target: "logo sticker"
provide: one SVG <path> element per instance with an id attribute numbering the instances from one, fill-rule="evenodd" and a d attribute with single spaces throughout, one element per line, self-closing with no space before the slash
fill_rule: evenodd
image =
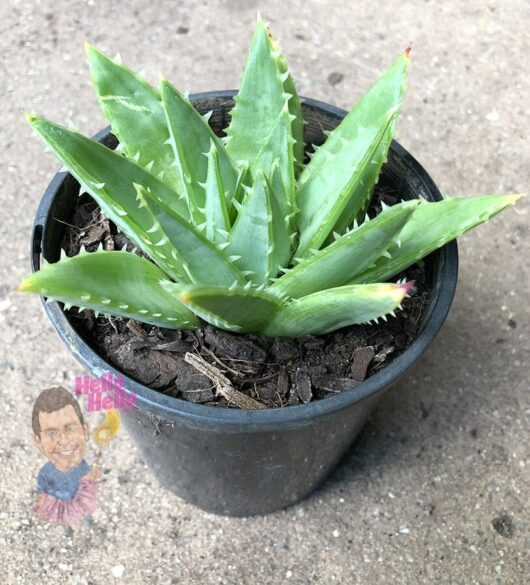
<path id="1" fill-rule="evenodd" d="M 107 373 L 100 378 L 76 377 L 75 395 L 87 397 L 87 409 L 90 413 L 100 411 L 104 412 L 104 417 L 91 434 L 89 424 L 74 393 L 61 386 L 44 389 L 35 400 L 32 416 L 33 441 L 48 461 L 40 470 L 37 477 L 35 512 L 40 520 L 70 529 L 71 525 L 88 520 L 96 509 L 102 471 L 99 464 L 103 446 L 107 446 L 118 433 L 121 425 L 120 409 L 129 410 L 135 407 L 136 396 L 125 391 L 122 377 Z M 90 465 L 85 458 L 88 443 L 92 438 L 98 447 L 94 464 Z"/>

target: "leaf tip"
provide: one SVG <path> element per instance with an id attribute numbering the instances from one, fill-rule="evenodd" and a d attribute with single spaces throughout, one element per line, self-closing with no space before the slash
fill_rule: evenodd
<path id="1" fill-rule="evenodd" d="M 404 297 L 409 297 L 416 289 L 416 284 L 414 280 L 409 280 L 411 281 L 401 283 L 396 285 L 396 295 L 399 299 L 400 302 Z"/>
<path id="2" fill-rule="evenodd" d="M 15 291 L 20 292 L 27 292 L 31 290 L 30 288 L 29 281 L 28 283 L 29 278 L 25 278 L 25 279 L 21 281 L 19 285 L 15 288 Z"/>
<path id="3" fill-rule="evenodd" d="M 507 204 L 512 205 L 514 204 L 522 198 L 525 197 L 525 194 L 519 193 L 520 194 L 515 194 L 507 195 L 506 198 Z"/>
<path id="4" fill-rule="evenodd" d="M 33 125 L 36 120 L 38 120 L 38 116 L 36 114 L 28 112 L 24 112 L 24 115 L 26 120 L 30 126 L 34 126 Z"/>

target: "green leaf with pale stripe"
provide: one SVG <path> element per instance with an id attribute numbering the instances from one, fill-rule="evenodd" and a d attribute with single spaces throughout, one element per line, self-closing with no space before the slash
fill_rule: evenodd
<path id="1" fill-rule="evenodd" d="M 295 203 L 295 190 L 296 186 L 294 172 L 293 142 L 291 131 L 292 116 L 286 104 L 278 117 L 277 121 L 259 152 L 251 169 L 251 174 L 255 177 L 259 169 L 270 180 L 275 167 L 277 167 L 282 181 L 283 189 L 282 197 L 277 199 L 278 203 L 283 214 L 286 215 L 294 211 Z"/>
<path id="2" fill-rule="evenodd" d="M 280 173 L 280 168 L 276 161 L 272 167 L 270 181 L 266 182 L 269 188 L 271 209 L 272 233 L 273 248 L 271 262 L 271 278 L 276 277 L 280 269 L 288 265 L 292 254 L 292 236 L 294 236 L 291 221 L 294 214 L 293 210 L 288 205 Z"/>
<path id="3" fill-rule="evenodd" d="M 205 235 L 211 242 L 220 243 L 226 242 L 227 237 L 231 226 L 228 214 L 226 197 L 219 166 L 218 152 L 213 140 L 207 156 L 208 160 L 208 169 L 205 187 L 206 196 L 204 209 L 205 223 Z"/>
<path id="4" fill-rule="evenodd" d="M 412 284 L 385 284 L 355 285 L 345 286 L 317 292 L 288 303 L 284 308 L 277 312 L 271 320 L 260 333 L 270 337 L 298 337 L 304 335 L 321 335 L 349 325 L 367 322 L 385 316 L 401 306 L 401 302 L 410 290 Z"/>
<path id="5" fill-rule="evenodd" d="M 167 282 L 162 284 L 168 292 L 173 292 L 190 310 L 203 319 L 213 325 L 231 331 L 242 333 L 259 331 L 274 315 L 282 306 L 283 302 L 275 295 L 271 294 L 266 291 L 248 287 L 247 288 L 234 286 L 229 288 L 225 287 L 199 286 L 198 285 L 181 287 L 172 283 Z"/>
<path id="6" fill-rule="evenodd" d="M 133 253 L 116 251 L 99 251 L 91 253 L 82 253 L 74 257 L 61 259 L 58 263 L 46 264 L 38 271 L 24 279 L 18 289 L 23 292 L 34 292 L 46 297 L 79 307 L 88 308 L 100 313 L 134 319 L 161 327 L 173 329 L 195 329 L 200 325 L 195 315 L 172 294 L 168 292 L 161 286 L 160 281 L 166 279 L 166 275 L 156 265 Z"/>
<path id="7" fill-rule="evenodd" d="M 224 188 L 231 196 L 235 192 L 238 174 L 226 151 L 223 143 L 214 133 L 207 122 L 207 116 L 201 116 L 188 99 L 184 96 L 166 80 L 161 80 L 160 89 L 170 135 L 170 143 L 173 149 L 175 158 L 184 183 L 192 211 L 195 223 L 199 223 L 203 218 L 198 209 L 203 208 L 205 201 L 205 192 L 201 183 L 206 182 L 208 162 L 205 156 L 209 149 L 212 141 L 217 149 L 219 169 Z"/>
<path id="8" fill-rule="evenodd" d="M 324 144 L 316 149 L 309 164 L 305 167 L 300 179 L 301 184 L 307 181 L 312 174 L 321 172 L 329 157 L 338 154 L 342 148 L 342 140 L 356 135 L 364 128 L 376 124 L 379 119 L 389 111 L 395 109 L 399 112 L 406 90 L 408 69 L 410 60 L 408 48 L 381 76 L 365 95 L 361 98 L 336 129 L 329 134 Z M 373 156 L 371 164 L 366 166 L 358 185 L 357 189 L 342 212 L 333 229 L 339 233 L 343 233 L 367 206 L 370 200 L 374 185 L 377 183 L 382 165 L 386 162 L 388 150 L 395 133 L 397 114 L 393 119 Z M 359 209 L 358 201 L 365 201 L 364 205 Z M 332 242 L 331 237 L 328 237 L 327 243 Z"/>
<path id="9" fill-rule="evenodd" d="M 185 209 L 179 206 L 177 210 L 169 210 L 176 216 L 187 211 L 187 206 L 167 186 L 133 162 L 105 147 L 73 131 L 34 116 L 28 116 L 29 123 L 35 129 L 86 191 L 97 201 L 103 213 L 117 225 L 132 241 L 149 255 L 171 277 L 177 280 L 185 277 L 170 258 L 162 257 L 156 243 L 148 235 L 153 226 L 152 217 L 138 199 L 137 184 L 154 193 L 159 204 L 169 199 L 174 203 L 181 202 Z"/>
<path id="10" fill-rule="evenodd" d="M 39 119 L 32 119 L 31 123 L 54 149 L 72 173 L 96 200 L 106 216 L 113 221 L 170 276 L 176 280 L 212 282 L 216 284 L 231 284 L 234 280 L 244 283 L 244 279 L 237 267 L 233 266 L 222 252 L 193 226 L 166 205 L 162 196 L 168 187 L 135 164 L 101 145 L 73 132 Z M 101 172 L 95 178 L 108 178 L 108 183 L 94 184 L 93 175 L 99 168 Z M 142 188 L 148 205 L 138 197 L 138 185 Z M 121 175 L 122 167 L 129 172 L 129 178 Z M 128 181 L 134 178 L 138 179 L 129 186 Z"/>
<path id="11" fill-rule="evenodd" d="M 310 249 L 319 249 L 325 241 L 342 213 L 348 205 L 357 212 L 364 208 L 371 193 L 370 189 L 359 189 L 363 182 L 363 178 L 366 168 L 375 162 L 374 158 L 396 114 L 395 110 L 391 110 L 375 123 L 349 139 L 343 138 L 342 149 L 335 155 L 330 155 L 319 173 L 314 173 L 301 185 L 297 194 L 297 202 L 299 210 L 298 219 L 300 238 L 299 246 L 295 256 L 300 257 L 307 256 Z"/>
<path id="12" fill-rule="evenodd" d="M 408 54 L 408 48 L 382 75 L 374 85 L 364 95 L 341 121 L 338 127 L 328 134 L 327 138 L 323 145 L 317 148 L 303 172 L 300 178 L 300 184 L 305 183 L 313 174 L 321 172 L 331 155 L 338 155 L 343 148 L 343 139 L 351 140 L 363 129 L 376 125 L 380 119 L 390 111 L 400 107 L 406 90 L 408 69 L 410 60 Z M 389 126 L 389 132 L 393 134 L 396 125 Z"/>
<path id="13" fill-rule="evenodd" d="M 509 205 L 514 204 L 522 195 L 507 195 L 505 196 L 484 196 L 448 199 L 437 202 L 422 201 L 398 236 L 398 242 L 391 245 L 388 249 L 391 258 L 381 257 L 375 262 L 375 266 L 364 271 L 353 278 L 351 282 L 360 283 L 367 283 L 387 280 L 460 235 L 491 218 Z"/>
<path id="14" fill-rule="evenodd" d="M 252 187 L 248 191 L 228 238 L 227 252 L 237 266 L 248 275 L 248 280 L 257 285 L 266 284 L 271 277 L 272 265 L 272 255 L 274 244 L 273 238 L 272 213 L 269 188 L 263 173 L 260 171 L 257 176 Z"/>
<path id="15" fill-rule="evenodd" d="M 92 80 L 103 114 L 111 123 L 113 133 L 116 135 L 124 149 L 124 153 L 161 180 L 179 194 L 184 193 L 184 186 L 175 164 L 175 157 L 171 146 L 167 143 L 169 134 L 159 92 L 144 79 L 120 63 L 116 62 L 94 47 L 85 42 L 85 47 L 92 76 Z"/>
<path id="16" fill-rule="evenodd" d="M 271 132 L 289 96 L 284 89 L 281 68 L 266 27 L 262 20 L 258 18 L 251 46 L 243 74 L 240 89 L 235 98 L 235 105 L 231 111 L 231 121 L 227 131 L 226 147 L 229 154 L 234 161 L 246 161 L 252 167 L 256 158 Z"/>
<path id="17" fill-rule="evenodd" d="M 174 252 L 170 251 L 173 261 L 177 262 L 190 281 L 196 283 L 209 283 L 217 285 L 229 285 L 236 282 L 241 284 L 245 283 L 245 278 L 236 265 L 229 260 L 221 248 L 211 241 L 193 225 L 187 222 L 157 200 L 156 194 L 148 191 L 143 191 L 145 202 L 164 236 L 158 243 L 153 236 L 151 240 L 156 247 L 170 246 Z M 155 260 L 160 264 L 158 256 Z"/>
<path id="18" fill-rule="evenodd" d="M 291 115 L 292 125 L 291 131 L 294 141 L 293 147 L 294 159 L 294 169 L 297 176 L 301 171 L 303 167 L 305 146 L 304 139 L 304 121 L 302 116 L 301 101 L 296 90 L 294 81 L 288 69 L 286 59 L 282 54 L 279 45 L 269 32 L 269 37 L 273 50 L 273 55 L 276 56 L 284 90 L 288 97 L 288 108 Z"/>
<path id="19" fill-rule="evenodd" d="M 393 206 L 382 211 L 377 217 L 370 221 L 366 221 L 359 227 L 337 239 L 334 243 L 319 251 L 290 270 L 272 285 L 271 290 L 290 297 L 298 298 L 317 291 L 336 287 L 344 284 L 351 280 L 355 275 L 362 272 L 386 251 L 399 234 L 419 204 L 419 199 Z"/>
<path id="20" fill-rule="evenodd" d="M 229 214 L 232 225 L 237 216 L 240 205 L 244 198 L 246 190 L 245 187 L 251 187 L 252 183 L 252 177 L 248 163 L 245 162 L 240 165 L 238 172 L 237 180 L 235 189 L 233 194 L 227 194 L 227 202 L 229 198 L 231 201 L 227 205 L 229 209 Z"/>
<path id="21" fill-rule="evenodd" d="M 189 218 L 188 208 L 184 199 L 162 182 L 135 162 L 124 157 L 101 144 L 90 139 L 74 131 L 39 117 L 29 114 L 27 118 L 29 124 L 42 138 L 70 172 L 87 190 L 91 194 L 95 191 L 106 191 L 118 201 L 127 201 L 136 196 L 136 192 L 133 186 L 134 182 L 143 185 L 156 192 L 162 202 L 184 218 Z"/>

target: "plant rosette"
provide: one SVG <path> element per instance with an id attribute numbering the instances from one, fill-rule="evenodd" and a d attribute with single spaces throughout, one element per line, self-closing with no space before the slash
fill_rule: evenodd
<path id="1" fill-rule="evenodd" d="M 347 449 L 380 396 L 427 349 L 446 317 L 456 285 L 457 255 L 453 239 L 514 203 L 518 195 L 442 199 L 434 183 L 410 155 L 393 141 L 397 116 L 404 96 L 410 49 L 403 53 L 348 114 L 330 106 L 299 98 L 283 57 L 262 21 L 258 20 L 235 106 L 228 91 L 185 97 L 163 78 L 158 90 L 121 64 L 88 45 L 87 52 L 98 99 L 119 143 L 115 151 L 108 131 L 98 142 L 31 114 L 27 120 L 66 167 L 51 183 L 39 207 L 33 233 L 33 272 L 18 288 L 47 298 L 46 311 L 68 347 L 96 376 L 105 371 L 120 373 L 77 334 L 58 302 L 110 316 L 179 331 L 199 329 L 202 321 L 230 332 L 276 338 L 322 335 L 351 325 L 376 321 L 394 313 L 413 289 L 412 282 L 391 282 L 400 273 L 425 257 L 428 300 L 415 340 L 401 355 L 365 381 L 330 398 L 286 408 L 265 409 L 250 396 L 234 389 L 221 370 L 190 352 L 185 360 L 213 382 L 217 393 L 239 409 L 210 407 L 186 402 L 151 389 L 127 376 L 126 389 L 137 394 L 137 410 L 125 414 L 124 422 L 162 483 L 187 500 L 213 512 L 236 515 L 266 513 L 300 500 L 324 480 Z M 141 252 L 98 249 L 58 259 L 64 225 L 55 220 L 69 221 L 79 193 L 93 197 L 102 212 Z M 387 180 L 403 199 L 370 218 L 367 213 L 377 180 Z"/>

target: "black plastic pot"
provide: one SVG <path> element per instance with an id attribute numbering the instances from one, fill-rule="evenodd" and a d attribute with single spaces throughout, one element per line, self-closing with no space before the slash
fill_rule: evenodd
<path id="1" fill-rule="evenodd" d="M 362 383 L 333 397 L 307 404 L 278 409 L 248 411 L 215 408 L 186 402 L 152 390 L 127 377 L 125 383 L 127 390 L 136 393 L 138 409 L 123 416 L 125 425 L 137 444 L 146 462 L 163 485 L 185 500 L 213 513 L 240 516 L 262 514 L 283 508 L 304 498 L 326 479 L 351 444 L 383 393 L 417 360 L 432 342 L 448 314 L 456 286 L 458 267 L 457 245 L 452 242 L 429 256 L 425 261 L 429 296 L 417 338 L 406 351 L 383 369 Z M 78 183 L 67 173 L 58 173 L 51 182 L 39 206 L 32 236 L 32 268 L 38 271 L 43 257 L 52 262 L 58 261 L 64 224 L 56 220 L 69 221 L 78 191 Z M 422 196 L 429 200 L 440 200 L 441 195 L 430 177 L 412 156 L 394 141 L 380 180 L 397 190 L 404 199 Z M 85 343 L 72 327 L 59 303 L 45 303 L 46 311 L 58 333 L 72 354 L 96 377 L 107 371 L 121 374 Z M 306 120 L 306 142 L 320 144 L 324 139 L 323 130 L 333 129 L 345 115 L 344 110 L 305 98 L 302 111 Z M 228 113 L 233 104 L 233 90 L 198 94 L 191 97 L 199 112 L 213 111 L 211 123 L 218 131 L 228 124 Z M 106 128 L 95 137 L 111 147 L 116 146 L 116 140 Z"/>

